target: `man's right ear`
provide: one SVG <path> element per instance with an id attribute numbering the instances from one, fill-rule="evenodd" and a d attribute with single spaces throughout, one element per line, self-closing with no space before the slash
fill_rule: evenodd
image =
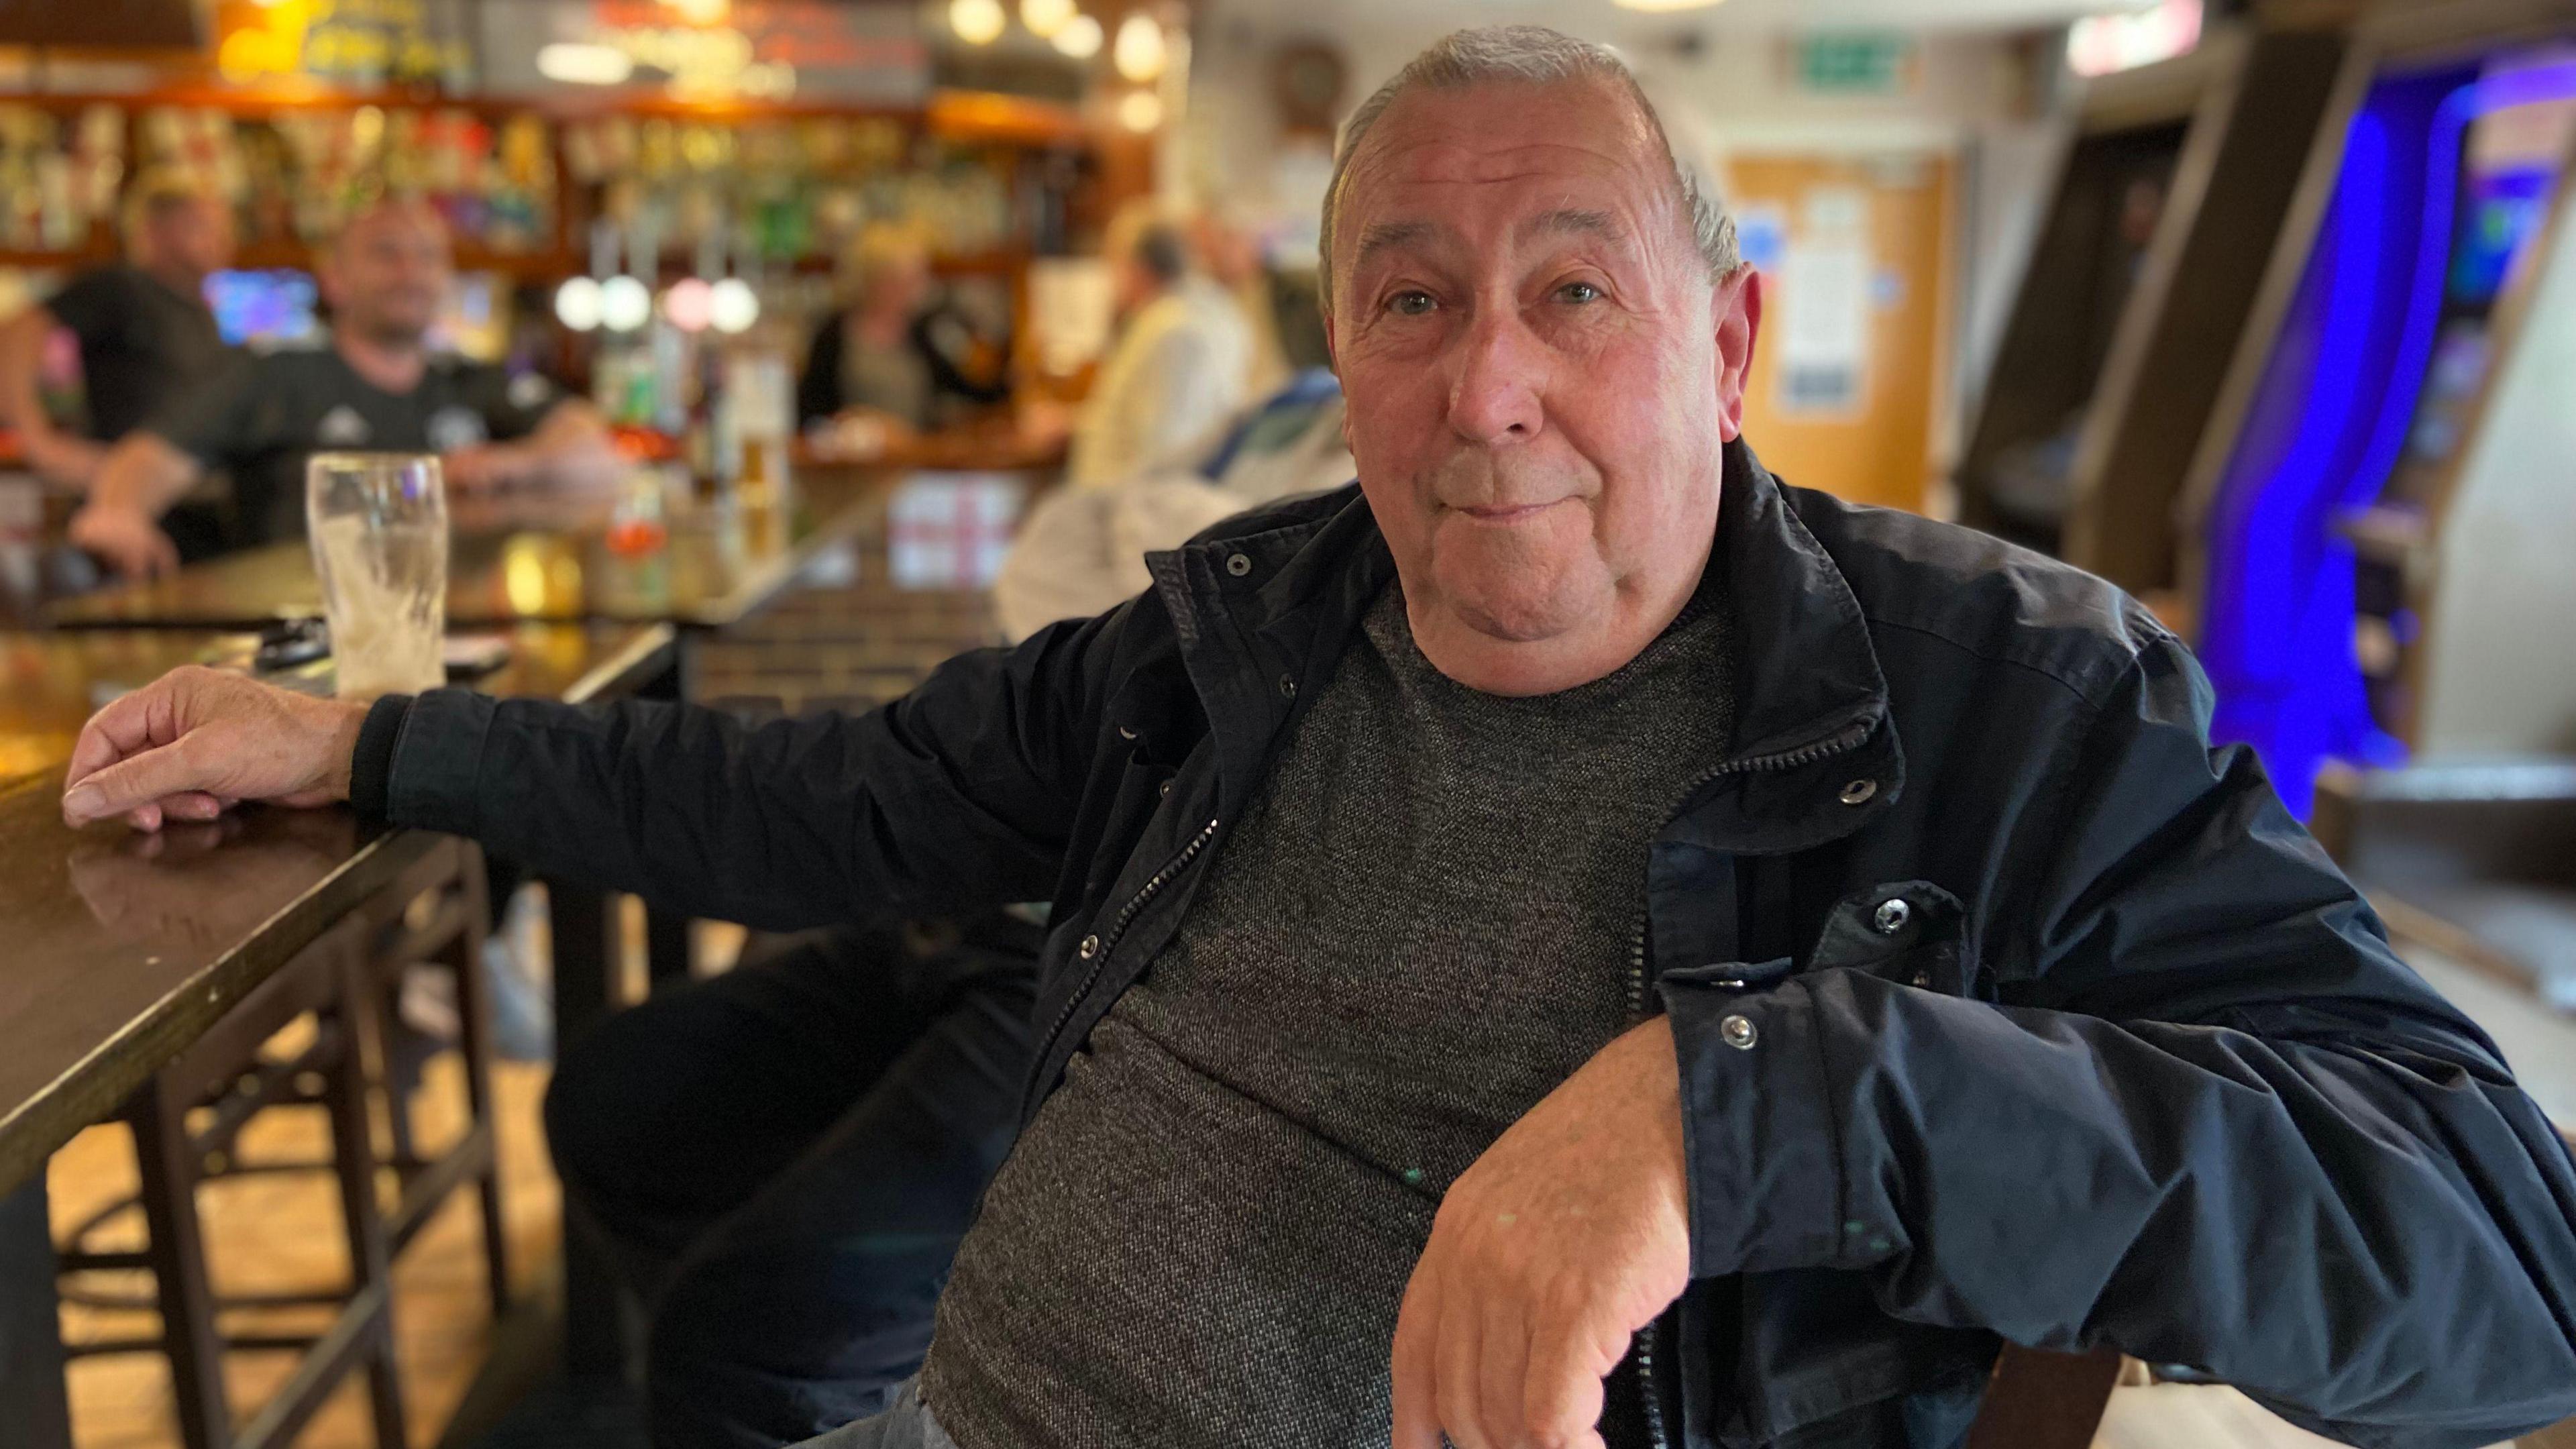
<path id="1" fill-rule="evenodd" d="M 1722 438 L 1731 442 L 1740 434 L 1743 404 L 1755 351 L 1763 307 L 1763 277 L 1754 267 L 1746 265 L 1718 283 L 1711 300 L 1717 359 L 1716 388 Z"/>

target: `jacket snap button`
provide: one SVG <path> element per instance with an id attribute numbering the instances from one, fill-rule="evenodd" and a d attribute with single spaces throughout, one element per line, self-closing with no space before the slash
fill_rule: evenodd
<path id="1" fill-rule="evenodd" d="M 1754 1024 L 1745 1015 L 1731 1014 L 1722 1019 L 1720 1024 L 1722 1038 L 1731 1047 L 1741 1050 L 1749 1050 L 1757 1044 L 1758 1032 Z"/>
<path id="2" fill-rule="evenodd" d="M 1252 561 L 1246 554 L 1237 552 L 1229 556 L 1226 562 L 1227 572 L 1236 577 L 1246 577 L 1252 570 Z"/>
<path id="3" fill-rule="evenodd" d="M 1848 806 L 1857 806 L 1865 803 L 1874 797 L 1877 789 L 1875 780 L 1864 778 L 1848 782 L 1839 793 L 1840 802 Z"/>
<path id="4" fill-rule="evenodd" d="M 1088 960 L 1096 956 L 1100 947 L 1100 938 L 1096 935 L 1086 935 L 1078 945 L 1078 954 L 1081 959 Z"/>
<path id="5" fill-rule="evenodd" d="M 1880 933 L 1886 935 L 1895 935 L 1906 926 L 1910 918 L 1910 905 L 1902 897 L 1885 899 L 1876 909 L 1873 916 L 1873 924 Z"/>
<path id="6" fill-rule="evenodd" d="M 1161 783 L 1159 787 L 1159 793 L 1161 797 L 1168 798 L 1171 792 L 1172 783 L 1169 779 Z"/>
<path id="7" fill-rule="evenodd" d="M 1294 678 L 1283 674 L 1279 681 L 1278 687 L 1283 698 L 1292 699 L 1297 695 L 1297 684 Z"/>

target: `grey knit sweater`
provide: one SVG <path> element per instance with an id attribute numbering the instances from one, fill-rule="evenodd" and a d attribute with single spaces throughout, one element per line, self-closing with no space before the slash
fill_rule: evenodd
<path id="1" fill-rule="evenodd" d="M 1413 643 L 1399 588 L 1391 584 L 1276 764 L 1263 796 L 1226 841 L 1179 933 L 1105 1018 L 1001 1169 L 957 1258 L 922 1380 L 924 1400 L 964 1449 L 1148 1446 L 1319 1449 L 1389 1442 L 1389 1345 L 1401 1296 L 1443 1191 L 1495 1138 L 1640 1014 L 1643 888 L 1648 842 L 1690 783 L 1723 758 L 1732 723 L 1729 623 L 1713 586 L 1644 654 L 1611 677 L 1558 695 L 1516 700 L 1481 694 L 1438 674 Z"/>

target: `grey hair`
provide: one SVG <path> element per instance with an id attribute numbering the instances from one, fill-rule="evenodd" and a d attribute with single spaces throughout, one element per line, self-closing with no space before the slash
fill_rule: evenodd
<path id="1" fill-rule="evenodd" d="M 1634 105 L 1662 143 L 1679 200 L 1714 281 L 1742 266 L 1733 219 L 1726 213 L 1701 164 L 1675 150 L 1669 129 L 1626 63 L 1611 49 L 1537 25 L 1500 25 L 1457 30 L 1422 52 L 1359 106 L 1342 128 L 1321 212 L 1319 292 L 1322 309 L 1329 317 L 1333 304 L 1332 264 L 1337 219 L 1351 161 L 1380 117 L 1403 93 L 1422 88 L 1450 90 L 1498 82 L 1549 83 L 1581 79 L 1606 79 Z"/>

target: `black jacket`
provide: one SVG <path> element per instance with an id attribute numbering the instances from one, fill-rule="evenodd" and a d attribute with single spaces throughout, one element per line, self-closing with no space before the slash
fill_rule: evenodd
<path id="1" fill-rule="evenodd" d="M 1963 530 L 1777 486 L 1739 444 L 1729 449 L 1718 552 L 1740 639 L 1734 751 L 1657 836 L 1649 858 L 1647 967 L 1673 1019 L 1686 1105 L 1695 1286 L 1648 1336 L 1664 1420 L 1690 1445 L 1948 1445 L 1971 1416 L 1999 1338 L 2058 1349 L 2109 1344 L 2152 1362 L 2195 1365 L 2320 1432 L 2363 1445 L 2477 1446 L 2576 1412 L 2576 1167 L 2485 1037 L 2396 960 L 2370 910 L 2279 803 L 2248 751 L 2207 747 L 2208 685 L 2181 643 L 2102 581 Z M 465 833 L 549 873 L 639 892 L 669 908 L 785 929 L 890 904 L 923 911 L 1051 899 L 1032 1108 L 1108 1006 L 1162 946 L 1393 563 L 1365 503 L 1353 488 L 1244 517 L 1151 562 L 1157 588 L 1105 615 L 951 661 L 910 697 L 871 713 L 741 728 L 709 710 L 631 703 L 584 710 L 441 690 L 373 715 L 362 755 L 391 756 L 371 800 L 398 822 Z"/>

